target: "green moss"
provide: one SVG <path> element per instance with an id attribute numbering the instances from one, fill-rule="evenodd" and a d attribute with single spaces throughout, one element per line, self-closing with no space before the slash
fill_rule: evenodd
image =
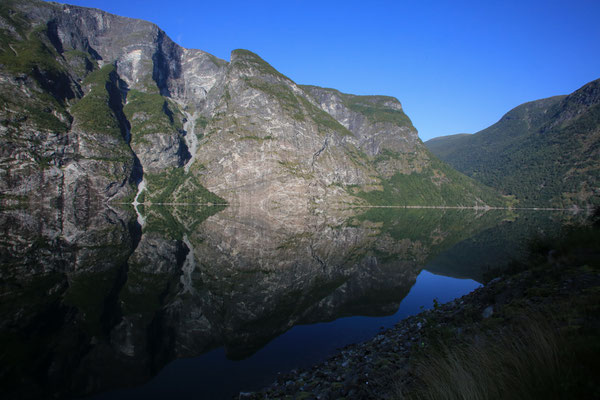
<path id="1" fill-rule="evenodd" d="M 47 29 L 45 25 L 40 25 L 25 33 L 25 26 L 21 23 L 15 23 L 18 17 L 14 17 L 10 20 L 15 25 L 19 26 L 22 34 L 26 39 L 20 41 L 16 38 L 11 36 L 7 31 L 3 30 L 0 36 L 4 44 L 1 48 L 0 55 L 0 62 L 11 72 L 17 74 L 22 72 L 35 78 L 37 70 L 52 74 L 59 74 L 63 72 L 63 68 L 56 59 L 59 55 L 53 47 L 47 44 Z"/>
<path id="2" fill-rule="evenodd" d="M 310 118 L 317 124 L 318 128 L 321 133 L 325 133 L 327 129 L 331 130 L 338 133 L 342 136 L 352 136 L 352 133 L 342 125 L 335 119 L 332 116 L 313 104 L 303 97 L 299 96 L 299 98 L 305 109 Z"/>
<path id="3" fill-rule="evenodd" d="M 285 112 L 289 114 L 294 119 L 298 121 L 305 121 L 308 116 L 317 126 L 321 133 L 327 133 L 328 130 L 332 130 L 343 136 L 352 135 L 349 131 L 330 115 L 318 107 L 311 103 L 304 97 L 295 93 L 287 83 L 272 83 L 259 78 L 254 77 L 250 78 L 246 77 L 245 82 L 252 88 L 259 90 L 277 100 Z"/>
<path id="4" fill-rule="evenodd" d="M 197 130 L 197 128 L 205 129 L 208 125 L 210 121 L 209 120 L 209 119 L 203 116 L 198 116 L 195 122 L 195 126 Z"/>
<path id="5" fill-rule="evenodd" d="M 94 70 L 98 68 L 97 61 L 92 58 L 90 54 L 82 51 L 76 50 L 63 51 L 62 55 L 69 65 L 70 72 L 77 78 L 82 77 Z"/>
<path id="6" fill-rule="evenodd" d="M 301 85 L 301 88 L 309 94 L 316 90 L 320 92 L 322 91 L 329 92 L 340 99 L 345 107 L 353 111 L 361 114 L 374 123 L 388 123 L 402 127 L 407 127 L 414 129 L 411 121 L 408 117 L 402 110 L 400 104 L 396 98 L 388 96 L 361 96 L 343 93 L 335 89 L 318 87 L 309 85 Z M 389 105 L 393 102 L 396 106 Z"/>
<path id="7" fill-rule="evenodd" d="M 39 93 L 34 97 L 29 97 L 23 96 L 19 93 L 12 93 L 0 92 L 0 105 L 5 111 L 7 118 L 0 122 L 3 126 L 19 129 L 23 123 L 29 121 L 40 130 L 60 133 L 68 131 L 70 123 L 67 113 L 63 106 L 57 102 L 58 101 L 47 93 Z M 56 111 L 63 116 L 64 121 L 58 118 L 52 111 Z"/>
<path id="8" fill-rule="evenodd" d="M 107 134 L 116 137 L 122 137 L 120 123 L 115 111 L 111 106 L 111 90 L 116 78 L 115 66 L 111 64 L 107 64 L 100 69 L 96 70 L 91 73 L 84 79 L 83 84 L 90 88 L 88 93 L 71 108 L 71 112 L 79 123 L 81 128 L 89 132 Z"/>
<path id="9" fill-rule="evenodd" d="M 251 78 L 246 77 L 244 79 L 248 86 L 261 91 L 266 94 L 277 100 L 283 109 L 292 116 L 295 120 L 303 121 L 305 118 L 301 103 L 299 99 L 287 83 L 274 83 L 268 82 L 260 78 L 253 77 Z"/>
<path id="10" fill-rule="evenodd" d="M 156 93 L 148 93 L 133 89 L 128 92 L 127 98 L 127 102 L 123 109 L 124 112 L 131 124 L 131 129 L 132 139 L 134 142 L 142 140 L 142 136 L 146 134 L 161 133 L 177 133 L 183 130 L 182 116 L 177 107 L 171 103 L 164 97 Z"/>
<path id="11" fill-rule="evenodd" d="M 24 121 L 30 120 L 40 129 L 58 132 L 64 132 L 68 130 L 68 116 L 65 109 L 64 97 L 68 95 L 66 85 L 68 80 L 65 68 L 56 60 L 60 57 L 47 38 L 47 28 L 43 25 L 34 28 L 20 12 L 14 12 L 8 8 L 8 4 L 2 4 L 0 8 L 0 14 L 5 21 L 14 28 L 20 37 L 6 29 L 0 29 L 0 64 L 9 72 L 15 75 L 25 75 L 36 81 L 44 88 L 43 92 L 35 92 L 33 96 L 25 96 L 19 93 L 0 93 L 0 104 L 11 117 L 2 123 L 6 126 L 13 125 L 18 128 Z M 55 113 L 64 115 L 62 119 L 57 117 Z"/>

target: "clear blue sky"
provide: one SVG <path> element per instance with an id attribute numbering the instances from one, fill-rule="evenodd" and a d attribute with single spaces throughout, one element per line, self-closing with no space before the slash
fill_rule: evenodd
<path id="1" fill-rule="evenodd" d="M 473 133 L 494 123 L 507 111 L 524 102 L 574 91 L 589 81 L 600 78 L 600 0 L 481 1 L 431 1 L 423 0 L 401 1 L 329 1 L 323 0 L 235 1 L 71 0 L 66 3 L 99 8 L 120 15 L 148 20 L 157 24 L 174 40 L 184 47 L 201 49 L 228 61 L 232 49 L 245 48 L 255 52 L 295 82 L 336 88 L 344 92 L 358 94 L 382 94 L 398 97 L 423 140 L 437 136 L 464 132 Z"/>

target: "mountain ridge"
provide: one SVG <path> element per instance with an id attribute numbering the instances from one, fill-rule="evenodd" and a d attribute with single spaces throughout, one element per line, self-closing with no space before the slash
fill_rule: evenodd
<path id="1" fill-rule="evenodd" d="M 7 148 L 0 161 L 4 178 L 0 187 L 3 198 L 16 198 L 35 203 L 53 201 L 87 212 L 104 201 L 132 202 L 134 197 L 155 203 L 191 203 L 220 202 L 282 207 L 302 214 L 318 208 L 335 208 L 371 204 L 414 205 L 443 205 L 480 206 L 504 204 L 496 193 L 452 171 L 428 152 L 398 100 L 387 96 L 357 96 L 312 86 L 298 85 L 251 51 L 240 49 L 232 51 L 229 63 L 200 50 L 186 49 L 176 44 L 154 23 L 117 16 L 95 9 L 29 0 L 25 2 L 9 1 L 0 6 L 2 92 L 16 92 L 16 96 L 4 96 L 1 138 Z M 425 185 L 401 186 L 405 177 Z M 455 195 L 446 196 L 448 186 Z M 415 195 L 395 196 L 408 191 Z"/>
<path id="2" fill-rule="evenodd" d="M 483 130 L 472 135 L 448 136 L 431 139 L 425 143 L 433 153 L 463 173 L 507 194 L 516 196 L 521 205 L 536 207 L 556 206 L 554 207 L 586 206 L 599 204 L 600 158 L 599 146 L 600 136 L 600 80 L 594 80 L 569 95 L 556 96 L 525 103 L 507 112 L 498 122 Z"/>

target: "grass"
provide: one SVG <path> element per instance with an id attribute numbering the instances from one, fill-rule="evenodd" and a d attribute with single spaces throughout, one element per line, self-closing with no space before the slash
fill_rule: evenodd
<path id="1" fill-rule="evenodd" d="M 68 128 L 68 115 L 65 108 L 65 99 L 74 97 L 69 85 L 66 70 L 58 60 L 60 56 L 49 42 L 45 25 L 33 27 L 27 18 L 19 12 L 11 12 L 10 3 L 0 5 L 0 17 L 15 29 L 16 34 L 12 33 L 7 29 L 0 29 L 0 63 L 4 69 L 16 76 L 24 75 L 36 81 L 43 90 L 30 97 L 26 97 L 19 93 L 0 93 L 0 105 L 13 117 L 2 123 L 6 126 L 13 124 L 18 128 L 23 121 L 28 120 L 40 129 L 58 132 L 66 132 Z M 54 113 L 62 115 L 62 119 L 57 117 Z"/>
<path id="2" fill-rule="evenodd" d="M 489 335 L 478 341 L 452 347 L 447 347 L 431 355 L 421 362 L 416 369 L 423 388 L 409 397 L 411 399 L 428 400 L 481 399 L 557 399 L 564 398 L 564 377 L 569 376 L 570 365 L 563 363 L 568 356 L 564 351 L 569 346 L 556 328 L 543 319 L 530 318 L 500 335 Z"/>
<path id="3" fill-rule="evenodd" d="M 353 134 L 329 114 L 321 109 L 322 108 L 317 107 L 304 98 L 300 96 L 299 98 L 303 105 L 309 116 L 318 127 L 319 131 L 326 134 L 325 129 L 331 130 L 343 136 L 352 136 Z"/>
<path id="4" fill-rule="evenodd" d="M 277 162 L 284 168 L 286 172 L 294 176 L 299 177 L 305 179 L 313 179 L 314 175 L 308 168 L 297 162 L 287 161 L 281 161 L 281 160 Z"/>
<path id="5" fill-rule="evenodd" d="M 243 70 L 248 70 L 252 69 L 257 71 L 263 75 L 272 75 L 284 80 L 286 82 L 275 83 L 268 81 L 262 76 L 244 77 L 245 82 L 252 88 L 259 90 L 277 100 L 285 112 L 289 114 L 295 121 L 305 121 L 308 116 L 317 126 L 321 133 L 326 133 L 327 130 L 332 130 L 343 136 L 352 135 L 349 131 L 330 115 L 310 102 L 302 96 L 297 94 L 291 89 L 288 78 L 281 74 L 258 56 L 246 50 L 235 50 L 234 53 L 244 55 L 243 61 L 236 61 L 237 64 L 241 65 Z"/>
<path id="6" fill-rule="evenodd" d="M 6 69 L 15 74 L 24 73 L 34 77 L 42 71 L 56 75 L 63 73 L 64 69 L 56 59 L 59 55 L 54 48 L 46 43 L 47 37 L 47 28 L 43 24 L 33 28 L 29 27 L 17 20 L 18 16 L 9 16 L 9 22 L 13 22 L 13 26 L 18 26 L 26 40 L 20 40 L 8 34 L 4 30 L 0 35 L 2 42 L 2 50 L 0 53 L 0 61 Z"/>
<path id="7" fill-rule="evenodd" d="M 403 111 L 391 108 L 382 104 L 386 101 L 398 101 L 394 98 L 382 96 L 364 96 L 344 95 L 343 99 L 345 104 L 349 109 L 365 116 L 373 123 L 389 123 L 401 127 L 407 127 L 414 128 L 410 119 Z"/>
<path id="8" fill-rule="evenodd" d="M 76 78 L 83 77 L 87 74 L 98 68 L 97 61 L 92 58 L 90 54 L 82 51 L 76 50 L 67 50 L 62 53 L 63 58 L 67 61 L 71 74 Z"/>
<path id="9" fill-rule="evenodd" d="M 425 168 L 420 172 L 415 172 L 408 174 L 396 173 L 388 179 L 381 179 L 382 190 L 375 190 L 366 192 L 362 191 L 353 194 L 368 201 L 371 205 L 428 206 L 467 206 L 467 207 L 488 205 L 493 206 L 505 206 L 505 201 L 494 190 L 477 183 L 471 179 L 449 168 L 435 158 L 431 158 L 430 168 Z M 349 186 L 350 191 L 354 189 Z"/>
<path id="10" fill-rule="evenodd" d="M 103 333 L 102 319 L 106 310 L 107 295 L 111 292 L 120 271 L 120 267 L 114 267 L 108 270 L 95 273 L 88 272 L 79 274 L 72 278 L 70 285 L 64 296 L 64 300 L 65 304 L 76 307 L 80 312 L 84 328 L 91 335 L 101 336 Z M 118 247 L 114 249 L 114 255 L 120 258 L 126 258 L 127 253 L 123 252 L 124 249 Z M 102 254 L 112 253 L 113 249 L 107 248 Z"/>
<path id="11" fill-rule="evenodd" d="M 176 107 L 168 102 L 166 98 L 156 93 L 148 93 L 133 89 L 128 92 L 127 98 L 127 102 L 123 109 L 124 112 L 131 124 L 132 141 L 140 140 L 144 134 L 167 133 L 177 133 L 183 130 L 182 117 Z"/>
<path id="12" fill-rule="evenodd" d="M 259 90 L 277 100 L 285 112 L 291 115 L 296 120 L 301 121 L 305 121 L 305 114 L 304 114 L 301 102 L 298 97 L 293 91 L 287 83 L 271 83 L 259 77 L 245 77 L 244 79 L 247 85 L 254 89 Z"/>
<path id="13" fill-rule="evenodd" d="M 116 79 L 116 70 L 114 64 L 107 64 L 101 68 L 90 73 L 83 81 L 83 85 L 89 87 L 89 92 L 71 108 L 71 112 L 78 122 L 83 130 L 90 132 L 110 135 L 116 137 L 122 137 L 121 125 L 115 109 L 121 106 L 115 102 L 120 101 L 115 98 L 115 90 L 118 90 L 115 85 Z"/>

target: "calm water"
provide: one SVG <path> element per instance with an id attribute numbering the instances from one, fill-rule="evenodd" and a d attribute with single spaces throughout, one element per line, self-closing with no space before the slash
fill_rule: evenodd
<path id="1" fill-rule="evenodd" d="M 228 208 L 152 208 L 141 209 L 138 216 L 133 209 L 106 209 L 81 217 L 41 211 L 4 210 L 0 212 L 1 239 L 0 372 L 2 398 L 81 397 L 98 399 L 205 398 L 229 398 L 241 391 L 255 390 L 273 381 L 278 374 L 318 362 L 347 344 L 362 341 L 402 319 L 432 306 L 434 298 L 443 303 L 476 289 L 487 269 L 520 256 L 525 237 L 558 229 L 571 216 L 555 213 L 530 212 L 521 214 L 464 210 L 405 210 L 371 209 L 360 215 L 310 216 L 274 211 Z"/>

